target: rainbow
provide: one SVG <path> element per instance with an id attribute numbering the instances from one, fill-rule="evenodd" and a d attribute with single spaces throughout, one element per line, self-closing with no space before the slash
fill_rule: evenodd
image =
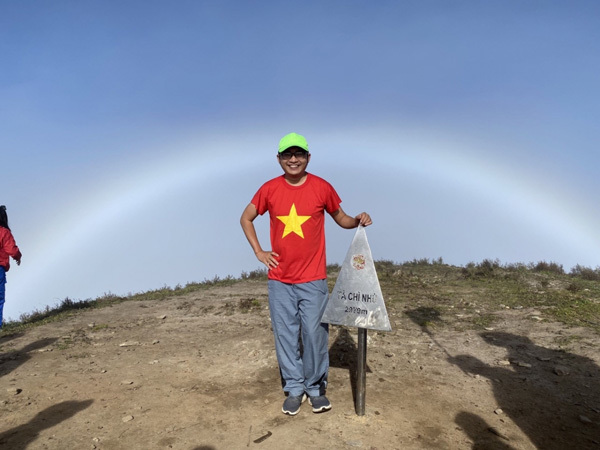
<path id="1" fill-rule="evenodd" d="M 61 271 L 69 271 L 69 261 L 79 248 L 93 240 L 108 225 L 136 213 L 157 199 L 191 189 L 217 195 L 224 189 L 238 189 L 241 201 L 226 223 L 207 225 L 208 232 L 234 234 L 236 249 L 231 264 L 249 263 L 249 250 L 237 223 L 241 211 L 261 182 L 279 173 L 273 157 L 273 166 L 269 165 L 269 153 L 262 150 L 271 147 L 275 150 L 273 135 L 246 133 L 242 136 L 198 138 L 186 143 L 177 143 L 143 167 L 129 168 L 113 184 L 103 184 L 74 195 L 57 217 L 35 236 L 21 237 L 21 242 L 27 241 L 27 253 L 20 270 L 11 271 L 6 315 L 16 316 L 15 311 L 26 312 L 47 304 L 48 295 L 56 299 L 65 297 L 59 293 L 51 294 L 53 281 Z M 550 239 L 559 239 L 582 264 L 589 264 L 600 256 L 600 239 L 597 231 L 600 221 L 593 207 L 582 200 L 575 193 L 549 185 L 548 181 L 525 170 L 507 166 L 500 161 L 481 159 L 475 145 L 469 149 L 450 141 L 427 138 L 379 129 L 363 129 L 352 133 L 320 130 L 306 131 L 313 154 L 312 168 L 318 175 L 321 167 L 343 164 L 352 169 L 359 169 L 371 174 L 377 174 L 377 187 L 389 179 L 405 174 L 416 177 L 426 183 L 433 182 L 462 190 L 466 195 L 483 199 L 494 204 L 500 214 L 514 217 Z M 378 222 L 393 221 L 393 217 L 376 217 Z M 339 151 L 351 156 L 340 163 Z M 385 191 L 378 194 L 386 202 Z M 11 302 L 10 297 L 19 298 L 19 302 Z M 369 233 L 377 234 L 375 226 Z M 218 215 L 220 211 L 206 211 Z M 323 147 L 327 152 L 317 153 Z"/>

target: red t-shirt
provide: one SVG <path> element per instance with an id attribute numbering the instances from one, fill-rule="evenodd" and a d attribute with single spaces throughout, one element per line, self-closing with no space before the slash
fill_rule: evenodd
<path id="1" fill-rule="evenodd" d="M 268 278 L 286 283 L 303 283 L 327 278 L 324 224 L 324 210 L 331 214 L 339 209 L 341 200 L 332 186 L 325 180 L 309 173 L 304 183 L 299 186 L 290 185 L 282 175 L 263 184 L 251 201 L 261 216 L 268 210 L 270 217 L 271 250 L 280 255 L 277 259 L 279 264 L 276 268 L 269 270 Z"/>

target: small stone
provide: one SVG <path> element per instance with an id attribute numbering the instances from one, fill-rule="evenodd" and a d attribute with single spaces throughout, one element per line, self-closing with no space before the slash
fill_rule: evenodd
<path id="1" fill-rule="evenodd" d="M 498 415 L 499 415 L 503 414 L 503 410 L 500 408 L 498 408 L 494 410 L 494 413 Z"/>
<path id="2" fill-rule="evenodd" d="M 106 369 L 102 369 L 101 372 L 101 373 L 105 374 L 103 373 L 107 373 L 107 370 Z"/>
<path id="3" fill-rule="evenodd" d="M 390 358 L 395 356 L 395 354 L 393 353 L 385 353 L 385 356 Z"/>
<path id="4" fill-rule="evenodd" d="M 21 393 L 22 391 L 22 389 L 18 388 L 8 388 L 7 391 L 8 394 L 13 395 L 17 395 Z"/>
<path id="5" fill-rule="evenodd" d="M 517 364 L 519 367 L 530 368 L 533 366 L 531 364 L 520 361 L 518 362 L 517 363 Z"/>
<path id="6" fill-rule="evenodd" d="M 161 342 L 157 339 L 156 339 L 152 341 L 152 344 L 155 345 Z"/>
<path id="7" fill-rule="evenodd" d="M 530 316 L 530 319 L 537 321 L 542 321 L 543 319 L 539 316 Z"/>
<path id="8" fill-rule="evenodd" d="M 581 415 L 580 414 L 579 419 L 582 423 L 593 423 L 591 419 L 590 419 L 586 416 Z"/>
<path id="9" fill-rule="evenodd" d="M 129 422 L 133 420 L 135 418 L 131 415 L 128 415 L 122 418 L 123 423 L 124 422 Z"/>
<path id="10" fill-rule="evenodd" d="M 134 382 L 130 380 L 125 380 L 120 383 L 123 385 L 132 385 Z"/>
<path id="11" fill-rule="evenodd" d="M 163 320 L 166 319 L 167 315 L 163 314 L 164 315 L 161 315 L 157 317 L 159 320 Z"/>
<path id="12" fill-rule="evenodd" d="M 495 329 L 492 327 L 485 327 L 484 329 L 487 331 L 492 331 Z"/>
<path id="13" fill-rule="evenodd" d="M 570 372 L 569 369 L 563 366 L 555 366 L 553 370 L 554 373 L 559 376 L 564 376 L 569 375 Z"/>
<path id="14" fill-rule="evenodd" d="M 136 346 L 140 345 L 140 343 L 136 341 L 129 341 L 119 344 L 120 347 L 125 347 Z"/>
<path id="15" fill-rule="evenodd" d="M 509 366 L 511 364 L 510 361 L 506 360 L 499 360 L 497 363 L 497 365 L 502 366 Z"/>
<path id="16" fill-rule="evenodd" d="M 547 362 L 551 360 L 551 358 L 549 357 L 538 357 L 537 359 L 540 361 Z"/>
<path id="17" fill-rule="evenodd" d="M 88 327 L 91 328 L 95 327 L 96 324 L 93 322 L 91 323 L 90 324 L 89 322 Z"/>

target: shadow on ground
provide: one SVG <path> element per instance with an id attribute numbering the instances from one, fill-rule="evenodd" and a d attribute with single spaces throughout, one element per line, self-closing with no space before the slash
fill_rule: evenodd
<path id="1" fill-rule="evenodd" d="M 340 327 L 336 338 L 329 350 L 330 363 L 330 367 L 348 369 L 354 404 L 356 409 L 357 387 L 357 358 L 358 348 L 351 335 L 349 330 L 345 327 Z M 366 372 L 370 374 L 371 370 L 367 364 Z"/>
<path id="2" fill-rule="evenodd" d="M 489 378 L 499 408 L 525 433 L 537 448 L 562 450 L 567 448 L 580 449 L 600 448 L 600 384 L 600 369 L 591 359 L 560 350 L 554 350 L 538 346 L 527 337 L 501 332 L 486 332 L 481 335 L 488 344 L 505 348 L 510 366 L 489 365 L 470 355 L 461 355 L 447 359 L 466 372 Z M 489 428 L 471 413 L 463 412 L 456 417 L 456 421 L 477 444 L 486 441 L 490 444 Z M 500 439 L 493 438 L 494 446 L 488 448 L 507 449 L 511 447 Z"/>
<path id="3" fill-rule="evenodd" d="M 50 345 L 56 341 L 56 338 L 45 338 L 32 343 L 24 347 L 20 350 L 14 350 L 0 354 L 0 377 L 4 376 L 10 373 L 30 359 L 29 353 L 33 351 L 41 349 Z"/>
<path id="4" fill-rule="evenodd" d="M 24 450 L 33 442 L 38 438 L 40 432 L 46 429 L 54 426 L 72 417 L 79 412 L 89 407 L 93 403 L 93 399 L 83 401 L 65 401 L 52 406 L 40 412 L 27 423 L 13 428 L 0 434 L 0 447 L 13 450 Z"/>

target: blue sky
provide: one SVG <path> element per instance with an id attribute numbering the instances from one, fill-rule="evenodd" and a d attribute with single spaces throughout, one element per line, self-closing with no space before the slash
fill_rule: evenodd
<path id="1" fill-rule="evenodd" d="M 556 261 L 568 270 L 575 264 L 598 267 L 600 246 L 598 195 L 600 91 L 596 78 L 600 68 L 600 5 L 592 1 L 412 2 L 54 1 L 0 2 L 0 101 L 1 203 L 7 205 L 11 226 L 24 255 L 23 264 L 9 271 L 5 316 L 12 317 L 69 299 L 93 298 L 108 292 L 124 294 L 249 271 L 259 267 L 239 227 L 239 215 L 261 183 L 281 173 L 274 158 L 279 138 L 292 130 L 306 136 L 313 155 L 309 170 L 334 184 L 348 213 L 370 212 L 375 224 L 366 230 L 374 258 L 398 261 L 439 257 L 457 266 L 487 258 L 510 262 Z M 327 222 L 328 261 L 341 263 L 354 234 Z M 268 248 L 268 218 L 256 221 L 263 246 Z"/>

